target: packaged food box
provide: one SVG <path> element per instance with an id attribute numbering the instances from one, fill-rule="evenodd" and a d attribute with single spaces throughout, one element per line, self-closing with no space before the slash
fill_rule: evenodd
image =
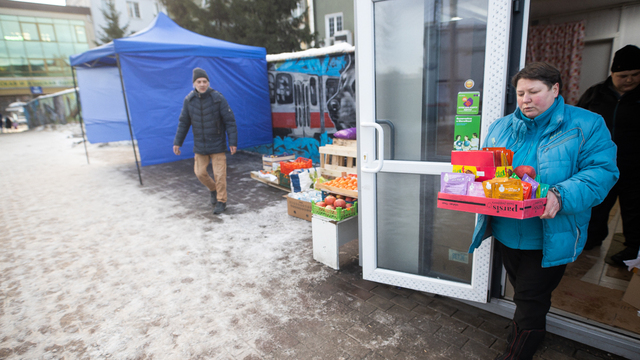
<path id="1" fill-rule="evenodd" d="M 451 158 L 451 162 L 453 166 L 453 172 L 458 173 L 473 173 L 476 177 L 476 181 L 480 182 L 491 179 L 495 177 L 510 177 L 513 172 L 512 166 L 499 166 L 502 164 L 496 163 L 495 153 L 492 151 L 485 151 L 480 150 L 476 151 L 452 151 Z"/>
<path id="2" fill-rule="evenodd" d="M 519 219 L 524 219 L 539 216 L 543 214 L 546 204 L 546 198 L 529 199 L 524 201 L 508 200 L 462 195 L 457 195 L 438 192 L 437 207 L 443 209 L 475 213 L 496 216 Z"/>

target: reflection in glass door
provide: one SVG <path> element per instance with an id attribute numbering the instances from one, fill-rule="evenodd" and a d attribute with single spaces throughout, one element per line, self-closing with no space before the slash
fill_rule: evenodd
<path id="1" fill-rule="evenodd" d="M 360 83 L 366 84 L 366 76 L 373 76 L 373 90 L 368 100 L 366 90 L 360 85 L 359 113 L 361 126 L 370 127 L 366 123 L 368 101 L 373 101 L 373 119 L 383 125 L 384 157 L 381 171 L 373 174 L 367 171 L 367 155 L 376 153 L 375 141 L 368 143 L 373 133 L 361 128 L 361 151 L 363 155 L 362 202 L 368 201 L 367 185 L 372 184 L 371 200 L 376 206 L 371 220 L 365 212 L 362 221 L 363 232 L 364 276 L 371 280 L 486 302 L 486 289 L 480 289 L 488 278 L 491 245 L 487 242 L 472 256 L 468 251 L 475 223 L 475 214 L 438 209 L 436 205 L 441 171 L 450 171 L 451 152 L 454 148 L 454 135 L 461 134 L 462 124 L 469 119 L 477 125 L 467 127 L 465 149 L 482 142 L 480 118 L 484 127 L 485 60 L 489 58 L 486 45 L 489 26 L 489 3 L 505 3 L 499 14 L 509 20 L 509 2 L 496 0 L 419 0 L 369 1 L 357 0 L 358 22 L 363 23 L 369 9 L 373 17 L 370 28 L 373 33 L 369 41 L 361 30 L 369 27 L 367 23 L 358 27 L 360 40 L 357 46 Z M 367 45 L 372 47 L 372 72 L 367 74 Z M 504 86 L 506 78 L 495 78 L 492 86 Z M 370 224 L 373 228 L 371 237 L 368 233 Z M 506 54 L 506 46 L 498 51 Z"/>

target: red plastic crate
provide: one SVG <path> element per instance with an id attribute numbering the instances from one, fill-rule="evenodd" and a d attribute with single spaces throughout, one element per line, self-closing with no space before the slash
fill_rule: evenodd
<path id="1" fill-rule="evenodd" d="M 295 162 L 281 162 L 280 165 L 280 170 L 282 174 L 289 175 L 293 170 L 297 169 L 301 169 L 310 168 L 313 166 L 312 161 L 313 160 L 309 159 L 300 157 L 295 160 Z"/>

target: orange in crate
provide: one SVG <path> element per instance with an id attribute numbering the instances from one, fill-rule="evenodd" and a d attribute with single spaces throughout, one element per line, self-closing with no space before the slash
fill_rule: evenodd
<path id="1" fill-rule="evenodd" d="M 289 175 L 293 170 L 298 169 L 303 169 L 310 168 L 313 166 L 312 161 L 311 159 L 303 158 L 304 157 L 300 157 L 295 160 L 295 162 L 281 162 L 280 165 L 280 170 L 282 174 Z"/>

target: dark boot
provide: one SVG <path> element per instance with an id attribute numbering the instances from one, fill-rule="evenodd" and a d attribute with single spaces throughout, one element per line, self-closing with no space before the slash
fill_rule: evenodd
<path id="1" fill-rule="evenodd" d="M 217 202 L 217 192 L 215 191 L 211 191 L 210 194 L 210 200 L 212 205 L 215 206 Z"/>
<path id="2" fill-rule="evenodd" d="M 545 337 L 546 331 L 542 329 L 536 330 L 524 330 L 518 329 L 516 323 L 513 321 L 511 334 L 509 335 L 507 348 L 504 354 L 497 358 L 497 360 L 531 360 L 539 346 Z"/>
<path id="3" fill-rule="evenodd" d="M 639 249 L 638 248 L 626 247 L 625 249 L 621 251 L 616 254 L 611 256 L 611 260 L 617 265 L 623 267 L 627 265 L 623 262 L 627 260 L 632 260 L 637 258 Z"/>
<path id="4" fill-rule="evenodd" d="M 220 214 L 225 211 L 226 207 L 226 203 L 224 202 L 217 202 L 217 203 L 213 212 L 213 214 Z"/>

